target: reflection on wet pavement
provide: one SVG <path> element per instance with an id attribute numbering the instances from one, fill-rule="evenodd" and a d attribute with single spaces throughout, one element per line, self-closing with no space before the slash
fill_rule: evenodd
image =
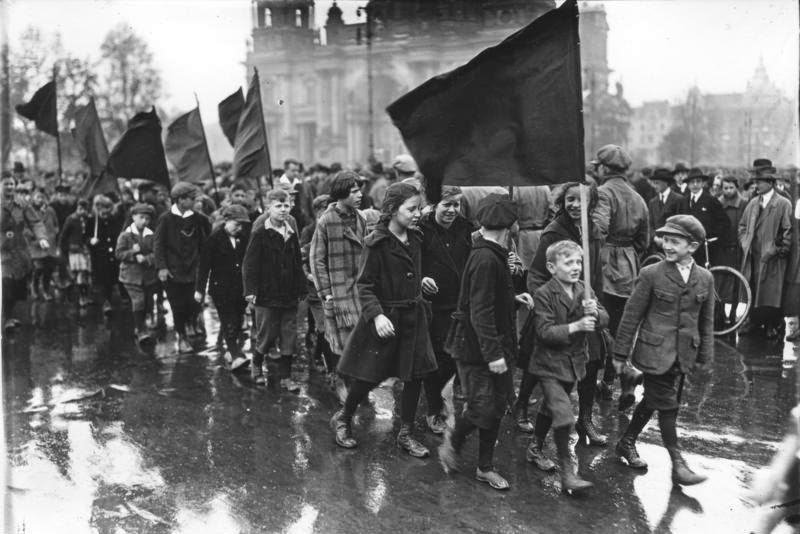
<path id="1" fill-rule="evenodd" d="M 501 495 L 472 478 L 477 453 L 475 440 L 468 442 L 461 473 L 443 475 L 435 457 L 423 461 L 401 454 L 394 443 L 397 384 L 383 384 L 358 412 L 355 430 L 361 446 L 352 452 L 336 448 L 327 422 L 338 404 L 321 374 L 306 365 L 304 353 L 294 375 L 304 385 L 299 395 L 252 387 L 248 378 L 231 376 L 217 352 L 200 346 L 198 354 L 175 355 L 171 332 L 159 345 L 154 356 L 143 355 L 132 346 L 130 318 L 121 314 L 108 325 L 92 315 L 78 322 L 73 309 L 55 304 L 33 304 L 36 329 L 30 324 L 2 343 L 7 456 L 11 471 L 6 490 L 12 512 L 2 530 L 9 533 L 235 533 L 478 532 L 509 533 L 526 532 L 675 533 L 744 531 L 752 513 L 745 496 L 753 471 L 766 464 L 783 434 L 786 418 L 796 399 L 797 346 L 748 341 L 718 343 L 713 376 L 688 382 L 679 419 L 680 437 L 690 465 L 709 474 L 708 483 L 682 490 L 672 489 L 667 453 L 661 446 L 655 418 L 645 430 L 639 452 L 651 465 L 646 475 L 634 472 L 617 462 L 612 449 L 576 447 L 582 473 L 597 485 L 589 496 L 562 496 L 558 474 L 542 474 L 525 461 L 527 438 L 504 423 L 496 457 L 499 470 L 508 477 L 513 489 Z M 613 438 L 628 419 L 607 401 L 596 408 L 596 423 Z M 423 442 L 434 451 L 440 439 L 428 433 Z M 209 319 L 209 341 L 216 336 Z"/>

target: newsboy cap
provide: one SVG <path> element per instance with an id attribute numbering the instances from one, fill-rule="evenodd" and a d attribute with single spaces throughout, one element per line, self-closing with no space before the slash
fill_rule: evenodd
<path id="1" fill-rule="evenodd" d="M 670 184 L 676 183 L 675 182 L 673 171 L 665 167 L 657 167 L 653 172 L 649 178 L 651 180 L 658 180 L 666 182 Z"/>
<path id="2" fill-rule="evenodd" d="M 769 159 L 765 158 L 754 159 L 753 168 L 749 171 L 754 174 L 754 179 L 770 180 L 775 181 L 777 177 L 777 170 Z"/>
<path id="3" fill-rule="evenodd" d="M 392 167 L 399 172 L 404 173 L 413 173 L 417 172 L 418 168 L 416 163 L 413 157 L 408 154 L 401 154 L 396 156 L 393 162 Z"/>
<path id="4" fill-rule="evenodd" d="M 706 232 L 701 222 L 695 217 L 691 215 L 685 215 L 674 215 L 668 218 L 663 226 L 655 231 L 656 235 L 663 235 L 667 234 L 680 236 L 688 239 L 691 241 L 701 243 L 706 239 Z"/>
<path id="5" fill-rule="evenodd" d="M 198 188 L 194 184 L 187 182 L 177 182 L 172 188 L 170 192 L 171 199 L 175 199 L 187 196 L 195 197 L 199 192 Z"/>
<path id="6" fill-rule="evenodd" d="M 155 217 L 155 210 L 150 204 L 144 203 L 136 203 L 130 210 L 131 215 L 139 214 L 143 214 L 148 215 L 151 217 Z"/>
<path id="7" fill-rule="evenodd" d="M 504 229 L 509 228 L 518 220 L 517 209 L 517 204 L 512 200 L 506 194 L 492 193 L 480 200 L 477 206 L 476 213 L 476 219 L 481 226 L 490 229 Z"/>
<path id="8" fill-rule="evenodd" d="M 233 204 L 224 208 L 221 215 L 225 221 L 235 221 L 241 223 L 249 223 L 251 222 L 247 211 L 245 207 L 237 204 Z"/>
<path id="9" fill-rule="evenodd" d="M 617 145 L 609 144 L 600 148 L 597 153 L 595 158 L 592 163 L 597 164 L 601 164 L 612 169 L 623 171 L 627 170 L 632 165 L 632 160 L 628 153 L 621 147 Z"/>

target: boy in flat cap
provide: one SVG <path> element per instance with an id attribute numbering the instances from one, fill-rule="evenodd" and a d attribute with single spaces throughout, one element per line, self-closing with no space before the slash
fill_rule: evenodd
<path id="1" fill-rule="evenodd" d="M 155 213 L 154 207 L 144 203 L 136 203 L 129 212 L 133 222 L 119 236 L 116 243 L 115 256 L 120 263 L 119 272 L 119 281 L 123 284 L 130 299 L 135 328 L 134 333 L 140 346 L 151 338 L 146 325 L 146 315 L 148 310 L 152 311 L 157 279 L 153 247 L 154 233 L 148 226 Z"/>
<path id="2" fill-rule="evenodd" d="M 516 307 L 519 302 L 531 310 L 533 303 L 530 294 L 516 290 L 507 263 L 507 245 L 510 229 L 517 219 L 517 205 L 505 195 L 491 194 L 479 201 L 476 217 L 481 226 L 480 235 L 476 238 L 464 270 L 457 308 L 448 337 L 447 348 L 455 360 L 466 401 L 465 409 L 456 419 L 455 429 L 447 429 L 444 442 L 439 449 L 440 462 L 446 472 L 456 469 L 459 452 L 471 431 L 479 428 L 479 454 L 476 478 L 498 490 L 508 490 L 509 484 L 493 467 L 493 455 L 501 421 L 514 395 L 511 370 L 517 357 Z M 524 280 L 520 276 L 515 285 L 524 287 Z"/>
<path id="3" fill-rule="evenodd" d="M 246 307 L 242 277 L 242 268 L 247 242 L 245 229 L 251 224 L 246 206 L 232 203 L 221 211 L 223 223 L 213 230 L 203 246 L 200 256 L 194 295 L 195 301 L 200 305 L 207 288 L 216 308 L 220 323 L 220 339 L 224 340 L 231 358 L 231 372 L 249 365 L 239 345 L 239 337 Z"/>
<path id="4" fill-rule="evenodd" d="M 683 460 L 678 445 L 676 422 L 685 375 L 689 371 L 702 369 L 713 360 L 714 281 L 710 272 L 696 263 L 692 256 L 706 236 L 703 226 L 695 217 L 688 215 L 674 215 L 656 233 L 662 240 L 665 260 L 642 269 L 633 293 L 627 303 L 617 332 L 614 364 L 618 372 L 622 371 L 632 349 L 632 364 L 644 372 L 644 397 L 635 409 L 630 422 L 616 448 L 617 453 L 631 468 L 646 469 L 648 464 L 638 456 L 635 440 L 654 412 L 658 410 L 658 418 L 662 439 L 672 461 L 672 482 L 677 485 L 693 485 L 704 481 L 707 477 L 693 472 Z M 638 328 L 638 338 L 634 342 Z"/>

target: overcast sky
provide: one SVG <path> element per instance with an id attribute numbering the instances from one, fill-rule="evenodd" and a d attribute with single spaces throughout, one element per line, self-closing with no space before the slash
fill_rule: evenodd
<path id="1" fill-rule="evenodd" d="M 610 28 L 608 51 L 613 80 L 623 81 L 626 96 L 631 104 L 638 105 L 644 100 L 680 98 L 692 84 L 697 84 L 703 92 L 742 92 L 762 56 L 771 78 L 789 95 L 797 95 L 798 63 L 798 16 L 796 0 L 615 0 L 602 2 L 606 9 Z M 65 48 L 80 56 L 97 56 L 100 43 L 108 30 L 120 22 L 126 22 L 149 43 L 163 76 L 168 97 L 162 105 L 167 109 L 188 110 L 194 106 L 193 91 L 198 93 L 205 122 L 216 122 L 216 103 L 244 83 L 245 72 L 242 64 L 251 23 L 251 0 L 10 0 L 10 46 L 26 26 L 33 24 L 47 31 L 60 31 Z M 359 0 L 338 0 L 348 21 L 355 20 L 355 8 L 366 3 Z M 323 25 L 331 1 L 317 1 L 317 25 Z"/>

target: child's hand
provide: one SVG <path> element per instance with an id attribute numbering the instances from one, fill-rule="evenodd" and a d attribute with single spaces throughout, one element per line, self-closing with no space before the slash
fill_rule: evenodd
<path id="1" fill-rule="evenodd" d="M 515 300 L 525 306 L 528 310 L 532 310 L 534 307 L 534 302 L 530 294 L 526 292 L 515 296 Z"/>
<path id="2" fill-rule="evenodd" d="M 133 251 L 131 252 L 138 253 L 142 250 L 141 249 L 138 243 L 136 243 L 134 244 L 133 245 L 131 249 Z"/>
<path id="3" fill-rule="evenodd" d="M 379 337 L 383 338 L 387 338 L 395 335 L 394 327 L 390 319 L 381 313 L 380 315 L 376 316 L 374 320 L 376 331 Z"/>
<path id="4" fill-rule="evenodd" d="M 144 255 L 140 254 L 136 254 L 135 256 L 135 260 L 140 264 L 145 262 L 145 258 Z"/>
<path id="5" fill-rule="evenodd" d="M 592 316 L 597 317 L 599 313 L 596 299 L 588 299 L 583 301 L 583 311 L 584 315 L 588 315 Z"/>
<path id="6" fill-rule="evenodd" d="M 570 333 L 581 332 L 592 332 L 595 330 L 596 322 L 596 318 L 592 316 L 584 316 L 583 318 L 570 324 L 569 327 Z"/>
<path id="7" fill-rule="evenodd" d="M 507 371 L 508 369 L 506 361 L 503 357 L 499 359 L 488 363 L 490 372 L 497 374 L 501 374 Z"/>
<path id="8" fill-rule="evenodd" d="M 439 289 L 434 279 L 426 277 L 422 279 L 421 285 L 423 292 L 427 295 L 434 295 L 438 293 Z"/>

